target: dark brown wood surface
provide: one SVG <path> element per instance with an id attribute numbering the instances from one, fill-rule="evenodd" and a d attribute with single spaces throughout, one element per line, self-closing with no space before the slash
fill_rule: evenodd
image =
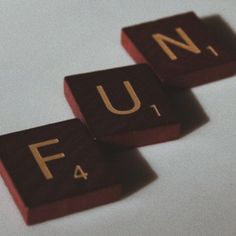
<path id="1" fill-rule="evenodd" d="M 122 43 L 124 47 L 134 60 L 138 63 L 148 63 L 152 68 L 159 79 L 159 80 L 168 85 L 179 87 L 191 87 L 230 76 L 236 73 L 236 55 L 232 50 L 227 48 L 226 42 L 220 42 L 203 23 L 192 11 L 187 13 L 178 15 L 150 22 L 128 27 L 122 29 Z M 177 42 L 185 45 L 184 47 L 174 44 Z M 186 34 L 186 38 L 181 34 L 179 30 Z M 163 36 L 170 38 L 167 40 L 163 40 Z M 175 40 L 175 43 L 168 41 L 168 40 Z M 165 48 L 163 49 L 163 44 Z"/>
<path id="2" fill-rule="evenodd" d="M 120 145 L 123 147 L 136 147 L 161 142 L 177 138 L 180 133 L 180 125 L 172 108 L 168 99 L 155 75 L 148 65 L 145 64 L 141 65 L 135 65 L 95 72 L 88 73 L 69 76 L 65 78 L 65 95 L 75 115 L 83 121 L 87 126 L 92 136 L 97 140 L 106 143 Z M 107 105 L 98 90 L 98 86 L 102 86 L 113 108 L 121 112 L 131 112 L 128 114 L 118 114 L 108 109 Z M 137 96 L 133 99 L 125 86 L 125 82 L 128 82 Z M 136 106 L 139 99 L 139 108 L 135 111 L 131 111 L 135 106 L 135 98 L 136 99 Z"/>
<path id="3" fill-rule="evenodd" d="M 0 137 L 0 157 L 1 155 L 0 170 L 1 174 L 24 218 L 27 224 L 32 224 L 47 220 L 92 207 L 114 201 L 120 198 L 121 194 L 121 186 L 117 178 L 116 173 L 110 166 L 109 157 L 104 154 L 88 133 L 87 130 L 78 119 L 74 119 L 40 127 L 5 135 Z M 38 163 L 29 146 L 30 145 L 47 141 L 59 139 L 57 143 L 41 146 L 38 150 L 44 162 L 51 173 L 51 177 L 47 180 L 47 176 L 41 169 L 42 166 Z M 46 158 L 61 153 L 65 154 L 63 158 L 46 161 Z M 82 168 L 83 176 L 81 171 L 78 168 Z M 75 172 L 77 166 L 78 172 Z"/>

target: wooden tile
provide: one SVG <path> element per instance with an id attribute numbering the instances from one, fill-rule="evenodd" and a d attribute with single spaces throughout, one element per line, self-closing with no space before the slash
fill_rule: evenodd
<path id="1" fill-rule="evenodd" d="M 163 91 L 159 82 L 156 78 L 152 70 L 145 64 L 124 67 L 89 73 L 69 76 L 65 78 L 65 95 L 75 115 L 83 121 L 88 127 L 93 137 L 99 141 L 124 147 L 136 147 L 170 140 L 179 137 L 180 130 L 180 126 L 168 100 L 168 98 Z"/>
<path id="2" fill-rule="evenodd" d="M 210 33 L 210 29 L 206 28 L 202 21 L 192 12 L 187 13 L 166 18 L 146 23 L 128 27 L 122 29 L 122 43 L 124 47 L 134 60 L 138 63 L 147 63 L 151 66 L 155 73 L 162 82 L 168 85 L 179 87 L 190 87 L 216 80 L 235 74 L 236 70 L 236 55 L 232 50 L 228 49 L 226 43 L 218 41 L 217 37 Z"/>
<path id="3" fill-rule="evenodd" d="M 33 224 L 68 214 L 111 202 L 120 198 L 121 194 L 121 186 L 117 180 L 116 172 L 110 167 L 106 157 L 95 143 L 88 133 L 87 130 L 78 119 L 74 119 L 40 127 L 5 135 L 0 137 L 0 152 L 1 156 L 0 169 L 1 174 L 19 209 L 24 219 L 27 224 Z"/>

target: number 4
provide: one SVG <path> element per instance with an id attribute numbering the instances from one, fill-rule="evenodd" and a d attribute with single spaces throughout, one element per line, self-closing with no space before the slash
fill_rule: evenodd
<path id="1" fill-rule="evenodd" d="M 76 165 L 74 173 L 74 177 L 75 179 L 84 178 L 86 181 L 87 179 L 88 173 L 85 173 L 82 169 L 80 165 Z"/>

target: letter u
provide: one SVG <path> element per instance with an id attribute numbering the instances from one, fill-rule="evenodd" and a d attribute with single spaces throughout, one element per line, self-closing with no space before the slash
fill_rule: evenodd
<path id="1" fill-rule="evenodd" d="M 106 93 L 101 85 L 97 86 L 97 89 L 107 109 L 111 112 L 118 115 L 126 115 L 131 114 L 139 110 L 141 106 L 141 103 L 132 86 L 129 81 L 124 81 L 123 83 L 129 94 L 134 104 L 132 108 L 128 110 L 119 110 L 113 107 L 113 106 L 111 103 L 111 102 Z"/>

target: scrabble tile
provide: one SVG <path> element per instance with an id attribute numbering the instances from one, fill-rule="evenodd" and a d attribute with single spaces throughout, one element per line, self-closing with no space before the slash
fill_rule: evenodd
<path id="1" fill-rule="evenodd" d="M 121 195 L 121 185 L 116 177 L 115 171 L 110 168 L 107 158 L 101 151 L 97 145 L 90 136 L 86 129 L 78 119 L 74 119 L 5 135 L 0 137 L 0 153 L 1 157 L 0 168 L 0 172 L 10 192 L 24 219 L 27 224 L 32 224 L 44 221 L 111 202 L 119 199 Z"/>
<path id="2" fill-rule="evenodd" d="M 151 66 L 155 73 L 162 82 L 168 85 L 179 87 L 190 87 L 202 84 L 229 76 L 234 75 L 236 71 L 236 55 L 232 50 L 228 49 L 226 43 L 218 41 L 217 37 L 210 33 L 210 31 L 198 17 L 192 11 L 184 14 L 174 16 L 154 21 L 133 26 L 127 27 L 122 29 L 121 40 L 124 47 L 133 59 L 138 63 L 147 63 Z"/>
<path id="3" fill-rule="evenodd" d="M 168 98 L 163 91 L 159 82 L 152 71 L 149 66 L 145 64 L 141 64 L 95 72 L 69 76 L 65 78 L 64 89 L 65 87 L 65 95 L 75 115 L 86 124 L 91 134 L 97 141 L 117 145 L 120 147 L 136 147 L 166 141 L 179 137 L 180 129 L 180 125 L 172 108 Z"/>

